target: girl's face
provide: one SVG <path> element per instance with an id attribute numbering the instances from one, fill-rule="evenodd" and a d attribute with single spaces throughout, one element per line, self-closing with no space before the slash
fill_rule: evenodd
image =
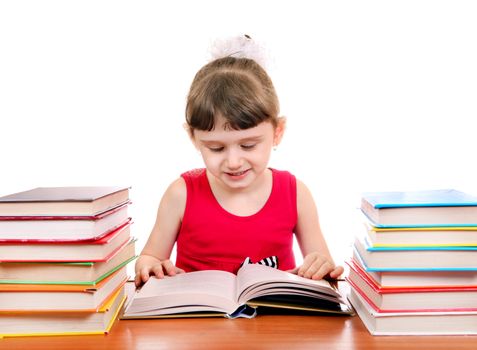
<path id="1" fill-rule="evenodd" d="M 266 169 L 269 161 L 272 148 L 278 144 L 284 131 L 284 120 L 280 120 L 279 124 L 275 129 L 270 122 L 263 122 L 253 128 L 242 130 L 233 130 L 225 127 L 225 119 L 219 116 L 216 123 L 215 128 L 211 131 L 194 130 L 193 141 L 201 154 L 208 172 L 217 180 L 219 184 L 230 190 L 240 190 L 250 188 L 258 180 L 260 180 Z"/>

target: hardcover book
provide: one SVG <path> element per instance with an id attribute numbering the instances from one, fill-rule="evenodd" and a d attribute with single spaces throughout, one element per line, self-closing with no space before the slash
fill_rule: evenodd
<path id="1" fill-rule="evenodd" d="M 357 236 L 354 242 L 354 247 L 361 259 L 369 269 L 376 271 L 405 270 L 409 271 L 454 270 L 468 270 L 477 271 L 477 247 L 434 247 L 430 248 L 422 247 L 373 247 L 363 238 Z"/>
<path id="2" fill-rule="evenodd" d="M 53 311 L 77 311 L 90 312 L 97 311 L 109 298 L 113 294 L 123 286 L 127 280 L 127 276 L 126 267 L 123 267 L 94 286 L 74 285 L 22 284 L 0 284 L 0 290 L 1 294 L 0 303 L 0 311 L 34 312 Z"/>
<path id="3" fill-rule="evenodd" d="M 127 203 L 120 206 L 93 217 L 0 217 L 0 241 L 59 241 L 91 240 L 101 238 L 129 221 Z"/>
<path id="4" fill-rule="evenodd" d="M 185 317 L 208 315 L 220 315 L 232 318 L 241 315 L 241 310 L 245 309 L 247 304 L 250 308 L 271 307 L 339 314 L 351 314 L 352 310 L 340 294 L 338 290 L 325 280 L 316 281 L 303 278 L 293 274 L 258 264 L 245 264 L 236 275 L 223 271 L 212 270 L 192 272 L 161 279 L 151 277 L 141 289 L 137 290 L 131 301 L 126 307 L 123 318 Z"/>
<path id="5" fill-rule="evenodd" d="M 3 262 L 11 262 L 15 261 L 22 262 L 52 262 L 56 261 L 71 262 L 79 262 L 84 261 L 89 262 L 100 261 L 104 261 L 121 249 L 131 240 L 130 235 L 130 225 L 129 222 L 104 236 L 98 239 L 79 241 L 35 241 L 26 243 L 14 241 L 0 241 L 0 256 Z"/>
<path id="6" fill-rule="evenodd" d="M 390 288 L 449 288 L 467 286 L 473 286 L 477 287 L 477 270 L 473 271 L 460 270 L 456 269 L 450 270 L 437 270 L 437 269 L 417 271 L 408 271 L 407 269 L 399 270 L 384 270 L 376 271 L 367 267 L 355 251 L 352 259 L 349 263 L 353 265 L 353 268 L 358 269 L 364 273 L 373 280 L 376 285 L 383 289 Z"/>
<path id="7" fill-rule="evenodd" d="M 67 335 L 85 335 L 104 334 L 109 332 L 118 316 L 125 301 L 124 288 L 120 288 L 115 294 L 111 296 L 101 308 L 93 312 L 79 312 L 65 311 L 43 312 L 0 312 L 0 337 L 50 336 Z"/>
<path id="8" fill-rule="evenodd" d="M 135 259 L 135 241 L 131 240 L 125 246 L 113 253 L 113 255 L 105 261 L 91 262 L 0 262 L 0 284 L 78 284 L 94 286 L 108 276 Z"/>
<path id="9" fill-rule="evenodd" d="M 451 311 L 429 312 L 379 312 L 375 310 L 357 293 L 351 288 L 349 299 L 354 308 L 368 330 L 373 335 L 477 335 L 477 311 Z"/>
<path id="10" fill-rule="evenodd" d="M 416 288 L 408 287 L 382 288 L 364 273 L 349 263 L 350 269 L 347 279 L 353 289 L 363 296 L 366 300 L 376 311 L 385 312 L 406 312 L 429 311 L 477 311 L 477 286 L 429 287 L 422 287 Z"/>
<path id="11" fill-rule="evenodd" d="M 95 187 L 42 187 L 0 197 L 0 216 L 91 216 L 97 216 L 104 212 L 126 203 L 129 201 L 129 187 L 105 187 L 97 186 Z"/>
<path id="12" fill-rule="evenodd" d="M 362 194 L 361 211 L 372 221 L 374 226 L 381 227 L 410 227 L 441 226 L 448 227 L 457 226 L 477 226 L 477 197 L 471 195 L 463 192 L 451 189 L 445 190 L 414 191 L 404 192 L 370 192 Z"/>
<path id="13" fill-rule="evenodd" d="M 477 227 L 427 227 L 405 228 L 389 228 L 375 227 L 365 222 L 365 232 L 368 237 L 370 242 L 373 247 L 401 247 L 405 246 L 412 247 L 427 247 L 450 246 L 477 246 Z"/>

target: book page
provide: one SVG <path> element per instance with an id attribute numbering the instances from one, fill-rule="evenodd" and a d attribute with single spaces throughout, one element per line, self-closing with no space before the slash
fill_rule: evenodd
<path id="1" fill-rule="evenodd" d="M 338 297 L 327 294 L 319 292 L 301 288 L 299 286 L 286 288 L 282 288 L 283 284 L 277 283 L 271 283 L 264 285 L 259 285 L 258 287 L 248 288 L 243 292 L 241 296 L 242 300 L 248 300 L 257 298 L 265 296 L 281 296 L 286 295 L 291 297 L 294 296 L 315 298 L 326 301 L 333 302 L 337 302 L 342 300 L 336 298 Z"/>
<path id="2" fill-rule="evenodd" d="M 229 313 L 233 312 L 238 306 L 235 300 L 236 282 L 236 278 L 234 274 L 223 271 L 210 270 L 206 271 L 197 271 L 159 279 L 152 277 L 147 281 L 143 287 L 134 294 L 133 300 L 128 307 L 125 313 L 126 315 L 138 315 L 142 313 L 149 315 L 167 313 L 167 309 L 176 307 L 187 307 L 188 312 L 193 312 L 205 310 L 209 311 L 214 309 L 218 312 Z M 184 308 L 180 310 L 184 312 Z"/>
<path id="3" fill-rule="evenodd" d="M 237 278 L 237 292 L 239 304 L 243 303 L 259 295 L 255 293 L 255 290 L 259 291 L 260 295 L 265 295 L 264 290 L 268 287 L 286 289 L 294 293 L 300 293 L 300 289 L 304 289 L 312 291 L 316 293 L 326 294 L 335 298 L 340 298 L 339 294 L 326 280 L 310 280 L 284 271 L 257 264 L 246 264 L 238 271 Z"/>

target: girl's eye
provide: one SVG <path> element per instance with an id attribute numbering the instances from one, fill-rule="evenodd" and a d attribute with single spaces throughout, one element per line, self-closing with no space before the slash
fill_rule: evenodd
<path id="1" fill-rule="evenodd" d="M 225 148 L 223 147 L 209 147 L 209 150 L 212 152 L 216 152 L 216 153 L 220 152 Z"/>
<path id="2" fill-rule="evenodd" d="M 241 148 L 246 150 L 250 150 L 254 148 L 257 145 L 255 144 L 245 144 L 241 145 Z"/>

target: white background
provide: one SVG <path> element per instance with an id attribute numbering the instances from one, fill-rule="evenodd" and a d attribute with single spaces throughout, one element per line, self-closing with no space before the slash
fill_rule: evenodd
<path id="1" fill-rule="evenodd" d="M 477 194 L 475 150 L 475 121 L 477 114 L 477 4 L 473 1 L 89 1 L 17 1 L 0 2 L 0 195 L 42 186 L 95 185 L 130 185 L 133 204 L 130 210 L 135 222 L 133 229 L 139 252 L 153 225 L 159 200 L 167 185 L 184 171 L 202 165 L 201 159 L 190 143 L 183 128 L 185 97 L 194 74 L 207 60 L 207 48 L 214 38 L 246 33 L 266 44 L 272 55 L 270 73 L 278 91 L 282 112 L 288 119 L 288 128 L 283 142 L 273 156 L 270 166 L 291 171 L 308 185 L 315 196 L 324 232 L 336 261 L 341 263 L 347 258 L 357 222 L 356 211 L 363 191 L 455 188 Z"/>

